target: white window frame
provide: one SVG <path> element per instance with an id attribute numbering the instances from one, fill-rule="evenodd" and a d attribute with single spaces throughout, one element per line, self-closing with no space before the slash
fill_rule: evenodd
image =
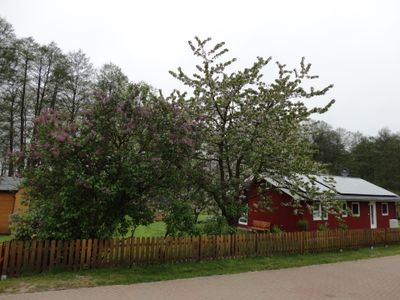
<path id="1" fill-rule="evenodd" d="M 320 201 L 316 201 L 313 203 L 312 212 L 313 220 L 315 221 L 328 220 L 328 213 L 323 211 L 323 209 L 322 205 Z M 318 209 L 316 211 L 315 206 L 316 205 L 318 205 Z"/>
<path id="2" fill-rule="evenodd" d="M 247 227 L 249 218 L 248 214 L 249 212 L 247 204 L 244 212 L 240 218 L 238 220 L 238 224 L 241 225 L 246 225 Z"/>
<path id="3" fill-rule="evenodd" d="M 389 207 L 388 202 L 382 202 L 381 205 L 381 210 L 382 216 L 388 216 L 389 214 Z M 383 212 L 383 208 L 384 204 L 386 207 L 386 213 Z"/>
<path id="4" fill-rule="evenodd" d="M 248 225 L 248 218 L 247 218 L 243 216 L 239 218 L 238 223 L 240 225 Z"/>
<path id="5" fill-rule="evenodd" d="M 351 212 L 353 217 L 360 217 L 360 202 L 351 202 Z M 353 209 L 353 205 L 357 205 L 358 207 L 358 214 L 354 214 Z"/>
<path id="6" fill-rule="evenodd" d="M 342 201 L 342 208 L 343 212 L 342 213 L 342 217 L 344 218 L 348 217 L 348 208 L 347 201 Z"/>

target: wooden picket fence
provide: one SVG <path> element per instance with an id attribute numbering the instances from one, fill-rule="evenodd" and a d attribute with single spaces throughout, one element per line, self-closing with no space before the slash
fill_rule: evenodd
<path id="1" fill-rule="evenodd" d="M 275 234 L 267 233 L 247 233 L 232 235 L 198 236 L 179 237 L 137 238 L 102 240 L 93 239 L 86 240 L 60 241 L 19 241 L 15 240 L 3 242 L 0 247 L 0 268 L 2 278 L 18 276 L 24 272 L 41 272 L 49 270 L 73 270 L 93 268 L 124 266 L 133 266 L 166 263 L 174 263 L 255 256 L 266 256 L 308 253 L 391 244 L 400 242 L 400 229 L 377 229 L 375 230 L 354 230 L 342 231 L 336 230 L 321 232 L 292 232 Z"/>

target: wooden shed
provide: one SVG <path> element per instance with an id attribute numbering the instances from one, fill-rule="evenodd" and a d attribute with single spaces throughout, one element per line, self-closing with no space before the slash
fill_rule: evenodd
<path id="1" fill-rule="evenodd" d="M 23 205 L 21 203 L 21 199 L 22 191 L 19 187 L 21 183 L 21 179 L 14 177 L 0 177 L 0 234 L 10 234 L 10 216 L 14 213 L 23 209 Z"/>

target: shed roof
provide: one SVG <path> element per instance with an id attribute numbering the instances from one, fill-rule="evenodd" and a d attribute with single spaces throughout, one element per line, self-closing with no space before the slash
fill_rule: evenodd
<path id="1" fill-rule="evenodd" d="M 19 187 L 20 183 L 21 185 L 22 180 L 21 178 L 4 176 L 5 177 L 0 177 L 0 191 L 18 191 Z"/>

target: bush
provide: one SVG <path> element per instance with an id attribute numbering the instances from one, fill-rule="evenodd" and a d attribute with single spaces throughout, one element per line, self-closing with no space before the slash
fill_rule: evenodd
<path id="1" fill-rule="evenodd" d="M 227 234 L 231 234 L 236 232 L 235 228 L 229 226 L 227 222 L 225 217 L 219 216 L 210 220 L 205 223 L 203 228 L 202 233 L 206 235 L 216 235 Z"/>
<path id="2" fill-rule="evenodd" d="M 329 229 L 328 224 L 326 223 L 324 224 L 319 224 L 318 227 L 318 231 L 324 232 L 322 231 L 328 231 Z"/>
<path id="3" fill-rule="evenodd" d="M 300 231 L 307 231 L 309 228 L 309 224 L 307 220 L 301 219 L 303 220 L 299 220 L 297 223 L 297 225 Z"/>
<path id="4" fill-rule="evenodd" d="M 171 103 L 160 97 L 152 96 L 147 98 L 144 89 L 133 87 L 126 96 L 120 98 L 98 95 L 92 105 L 74 122 L 65 114 L 47 111 L 34 120 L 34 137 L 24 153 L 18 156 L 17 164 L 21 164 L 21 168 L 25 167 L 22 174 L 25 179 L 22 186 L 28 191 L 25 195 L 29 200 L 29 217 L 15 219 L 13 225 L 18 236 L 36 236 L 40 239 L 68 239 L 111 238 L 116 231 L 126 234 L 130 228 L 150 222 L 153 216 L 154 203 L 162 203 L 185 190 L 187 173 L 193 174 L 190 165 L 196 142 L 197 125 Z"/>
<path id="5" fill-rule="evenodd" d="M 41 236 L 36 235 L 38 225 L 36 221 L 37 218 L 32 214 L 12 214 L 11 217 L 11 227 L 10 225 L 11 232 L 15 237 L 18 240 L 27 240 L 39 238 L 40 240 Z M 15 226 L 15 224 L 18 224 L 18 227 Z"/>
<path id="6" fill-rule="evenodd" d="M 279 234 L 283 232 L 283 228 L 282 230 L 279 226 L 275 225 L 273 225 L 271 228 L 270 232 L 273 234 Z"/>
<path id="7" fill-rule="evenodd" d="M 340 222 L 338 226 L 338 229 L 341 230 L 345 231 L 348 230 L 348 225 L 342 222 Z"/>
<path id="8" fill-rule="evenodd" d="M 174 236 L 193 235 L 197 235 L 200 233 L 196 226 L 196 218 L 194 214 L 192 209 L 188 203 L 184 202 L 174 201 L 169 208 L 169 210 L 164 217 L 164 221 L 166 224 L 166 236 Z"/>

